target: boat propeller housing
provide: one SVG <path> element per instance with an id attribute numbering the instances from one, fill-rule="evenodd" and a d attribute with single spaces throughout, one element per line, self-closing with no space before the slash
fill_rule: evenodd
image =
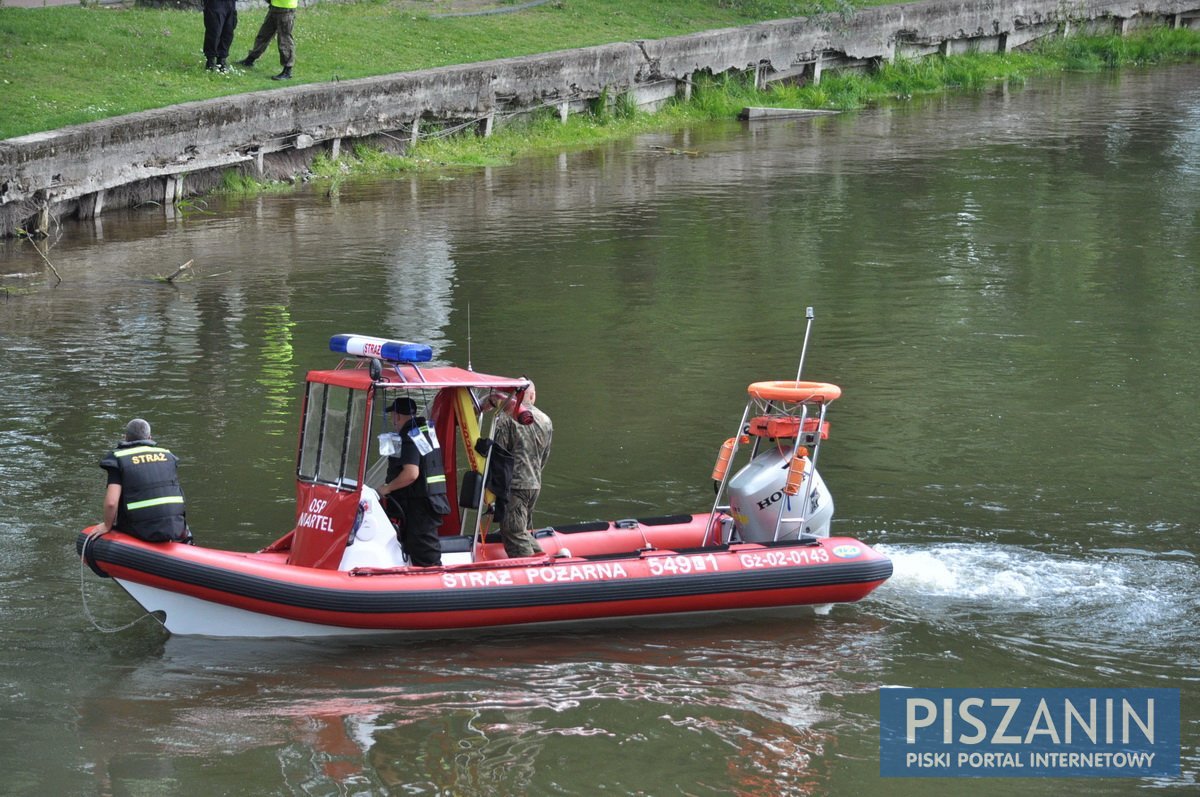
<path id="1" fill-rule="evenodd" d="M 792 495 L 786 490 L 791 463 L 790 451 L 773 448 L 760 454 L 731 478 L 729 485 L 729 500 L 738 539 L 747 542 L 769 542 L 777 540 L 796 540 L 801 534 L 818 537 L 828 537 L 834 509 L 832 496 L 818 472 L 808 463 L 811 474 L 806 500 L 800 495 Z M 780 502 L 784 502 L 782 515 L 780 511 Z"/>

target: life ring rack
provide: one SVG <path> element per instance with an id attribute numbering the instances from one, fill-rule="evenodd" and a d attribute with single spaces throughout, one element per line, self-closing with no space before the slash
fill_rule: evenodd
<path id="1" fill-rule="evenodd" d="M 794 403 L 809 403 L 828 404 L 841 396 L 841 388 L 831 383 L 787 380 L 783 381 L 763 381 L 750 384 L 747 391 L 750 396 L 757 399 L 771 401 L 782 401 Z"/>

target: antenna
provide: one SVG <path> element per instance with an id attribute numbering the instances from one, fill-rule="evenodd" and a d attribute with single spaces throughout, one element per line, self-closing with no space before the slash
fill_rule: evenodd
<path id="1" fill-rule="evenodd" d="M 805 316 L 807 320 L 804 340 L 796 377 L 796 381 L 799 382 L 802 371 L 808 345 L 812 325 L 814 317 L 813 306 L 806 307 Z"/>
<path id="2" fill-rule="evenodd" d="M 467 310 L 467 335 L 468 361 L 467 370 L 472 372 L 473 368 L 472 365 L 471 342 L 471 321 L 470 304 L 468 301 Z"/>

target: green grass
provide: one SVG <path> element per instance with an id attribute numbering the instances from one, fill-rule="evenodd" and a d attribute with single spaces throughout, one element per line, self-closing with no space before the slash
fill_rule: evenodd
<path id="1" fill-rule="evenodd" d="M 232 196 L 254 196 L 266 193 L 282 193 L 291 189 L 291 183 L 283 181 L 263 181 L 242 173 L 236 170 L 229 170 L 222 175 L 222 184 L 214 192 Z"/>
<path id="2" fill-rule="evenodd" d="M 673 110 L 690 119 L 731 117 L 746 106 L 843 110 L 860 109 L 872 103 L 949 90 L 978 91 L 999 81 L 1021 82 L 1033 76 L 1065 71 L 1090 71 L 1200 59 L 1200 31 L 1189 30 L 1153 29 L 1126 37 L 1054 38 L 1031 50 L 997 54 L 968 53 L 951 57 L 934 56 L 885 64 L 877 72 L 825 72 L 819 85 L 772 84 L 765 89 L 756 90 L 746 76 L 731 73 L 702 81 L 691 105 Z"/>
<path id="3" fill-rule="evenodd" d="M 1056 40 L 1043 49 L 1044 54 L 1064 61 L 1068 69 L 1087 71 L 1122 67 L 1152 65 L 1190 60 L 1200 56 L 1200 34 L 1191 29 L 1154 28 L 1132 36 L 1123 37 L 1115 36 Z"/>
<path id="4" fill-rule="evenodd" d="M 778 83 L 756 90 L 746 75 L 700 76 L 690 103 L 674 102 L 653 116 L 637 110 L 629 96 L 600 97 L 589 114 L 573 114 L 564 125 L 553 109 L 542 109 L 509 121 L 490 138 L 423 127 L 421 143 L 404 158 L 357 145 L 335 162 L 322 155 L 311 166 L 312 177 L 327 181 L 332 196 L 346 179 L 358 176 L 508 164 L 527 153 L 587 148 L 640 133 L 733 116 L 746 106 L 851 110 L 931 92 L 980 89 L 1000 80 L 1020 82 L 1031 76 L 1066 70 L 1096 70 L 1200 58 L 1200 31 L 1163 29 L 1122 37 L 1054 39 L 1028 52 L 934 57 L 889 64 L 873 74 L 829 71 L 818 86 Z M 182 102 L 278 87 L 271 82 L 273 48 L 254 70 L 235 69 L 229 76 L 204 72 L 201 52 L 202 24 L 199 12 L 73 7 L 30 10 L 0 8 L 0 138 Z M 851 9 L 845 0 L 815 0 L 806 4 L 773 0 L 656 0 L 652 3 L 613 3 L 609 0 L 563 0 L 510 15 L 438 19 L 430 15 L 445 5 L 437 0 L 397 3 L 374 0 L 354 5 L 327 4 L 299 11 L 297 83 L 343 79 L 640 38 L 654 38 L 766 19 Z M 291 189 L 291 182 L 264 183 L 230 169 L 217 192 L 238 197 Z M 243 12 L 232 58 L 241 58 L 261 19 L 260 13 Z M 860 6 L 884 4 L 874 0 L 854 0 Z M 184 209 L 203 214 L 203 204 Z"/>
<path id="5" fill-rule="evenodd" d="M 1200 31 L 1153 30 L 1123 39 L 1115 37 L 1055 40 L 1028 52 L 1000 54 L 966 54 L 947 58 L 939 56 L 887 65 L 873 74 L 826 72 L 819 86 L 773 83 L 763 89 L 756 89 L 749 74 L 730 74 L 697 77 L 691 102 L 674 101 L 655 114 L 638 111 L 627 96 L 599 98 L 590 114 L 572 114 L 564 125 L 554 109 L 546 108 L 511 119 L 487 139 L 475 134 L 474 128 L 441 136 L 424 127 L 425 138 L 406 156 L 390 155 L 359 145 L 336 161 L 320 155 L 311 167 L 312 177 L 330 182 L 329 194 L 335 194 L 345 179 L 361 175 L 375 175 L 511 164 L 522 155 L 588 148 L 641 133 L 719 119 L 730 119 L 747 106 L 849 110 L 859 109 L 876 102 L 903 101 L 913 96 L 950 90 L 980 90 L 999 81 L 1021 82 L 1030 77 L 1069 70 L 1101 69 L 1200 57 Z M 263 186 L 248 177 L 227 177 L 225 190 L 236 195 L 276 189 L 280 184 Z"/>
<path id="6" fill-rule="evenodd" d="M 358 3 L 325 3 L 298 11 L 296 78 L 291 84 L 356 78 L 644 38 L 655 38 L 852 7 L 887 4 L 887 0 L 660 0 L 620 3 L 609 0 L 563 0 L 508 14 L 434 19 L 447 4 L 436 0 L 397 2 L 368 0 Z M 281 87 L 267 78 L 275 72 L 277 54 L 273 45 L 254 68 L 224 75 L 203 71 L 203 16 L 196 11 L 76 6 L 33 9 L 0 8 L 0 139 L 195 100 Z M 243 58 L 265 13 L 264 7 L 240 13 L 231 59 Z"/>
<path id="7" fill-rule="evenodd" d="M 441 0 L 366 0 L 357 4 L 327 3 L 298 11 L 296 79 L 291 84 L 355 78 L 642 38 L 657 38 L 760 21 L 888 4 L 888 0 L 660 0 L 638 3 L 616 3 L 611 0 L 561 0 L 510 14 L 435 19 L 447 4 Z M 201 13 L 187 11 L 79 6 L 36 9 L 0 8 L 0 139 L 195 100 L 281 87 L 267 78 L 276 71 L 274 46 L 252 70 L 237 68 L 225 75 L 203 71 Z M 1096 69 L 1197 57 L 1195 31 L 1158 29 L 1140 36 L 1056 40 L 1040 54 L 1014 54 L 998 57 L 930 58 L 884 70 L 888 83 L 829 75 L 820 88 L 783 100 L 813 107 L 856 107 L 883 96 L 912 94 L 954 86 L 971 89 L 998 77 L 1017 78 L 1032 71 L 1038 58 L 1049 58 L 1057 69 Z M 265 11 L 242 11 L 231 58 L 243 58 Z"/>

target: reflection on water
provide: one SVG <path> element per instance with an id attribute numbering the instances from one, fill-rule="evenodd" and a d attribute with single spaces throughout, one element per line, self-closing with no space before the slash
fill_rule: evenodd
<path id="1" fill-rule="evenodd" d="M 388 642 L 353 644 L 168 640 L 162 651 L 83 702 L 83 721 L 94 744 L 95 767 L 113 778 L 158 778 L 161 786 L 179 773 L 145 772 L 147 741 L 188 769 L 217 754 L 276 761 L 290 787 L 302 793 L 352 793 L 355 788 L 454 793 L 545 793 L 586 773 L 597 789 L 633 794 L 648 783 L 690 783 L 695 794 L 824 794 L 829 773 L 821 761 L 838 734 L 854 727 L 831 706 L 841 695 L 870 690 L 888 649 L 883 625 L 851 616 L 840 621 L 808 615 L 787 623 L 757 622 L 674 629 L 668 645 L 657 631 L 496 637 L 490 639 L 448 638 L 400 647 Z M 664 761 L 662 750 L 681 751 Z"/>
<path id="2" fill-rule="evenodd" d="M 385 337 L 426 342 L 437 352 L 445 351 L 449 342 L 446 333 L 450 320 L 454 285 L 455 265 L 445 233 L 431 235 L 427 232 L 421 235 L 405 234 L 395 252 L 390 253 L 388 268 L 380 289 L 386 296 L 386 310 L 381 334 Z"/>
<path id="3" fill-rule="evenodd" d="M 725 794 L 928 793 L 928 782 L 878 780 L 877 686 L 1180 686 L 1184 689 L 1183 774 L 1168 790 L 1193 788 L 1200 765 L 1197 696 L 1195 513 L 1200 264 L 1200 67 L 1061 79 L 820 119 L 761 125 L 719 124 L 472 174 L 346 184 L 336 202 L 315 194 L 212 201 L 209 214 L 174 218 L 131 210 L 76 228 L 47 251 L 64 279 L 57 287 L 29 242 L 0 241 L 2 283 L 39 287 L 0 304 L 0 640 L 0 761 L 13 794 Z M 330 366 L 328 336 L 351 331 L 432 342 L 438 359 L 535 379 L 556 431 L 538 523 L 695 511 L 711 505 L 710 471 L 721 441 L 735 433 L 748 382 L 794 375 L 808 304 L 818 311 L 804 376 L 842 385 L 820 466 L 838 504 L 833 531 L 881 544 L 897 563 L 893 579 L 863 603 L 815 615 L 646 628 L 632 622 L 592 632 L 262 645 L 167 638 L 147 621 L 114 636 L 92 630 L 81 612 L 74 533 L 98 518 L 102 476 L 95 463 L 134 414 L 151 419 L 158 440 L 179 455 L 191 526 L 205 544 L 256 550 L 292 525 L 295 415 L 306 370 Z M 102 625 L 119 626 L 137 615 L 118 587 L 88 576 L 88 601 Z M 170 286 L 152 278 L 192 259 L 197 278 Z M 1144 783 L 1089 782 L 1095 794 L 1127 794 Z M 1023 793 L 1060 794 L 1062 784 L 1027 781 Z M 976 782 L 971 793 L 1011 794 L 1004 784 Z M 701 153 L 675 159 L 650 145 Z"/>
<path id="4" fill-rule="evenodd" d="M 292 343 L 292 330 L 295 325 L 287 307 L 282 305 L 271 305 L 262 308 L 262 318 L 263 334 L 261 342 L 255 343 L 261 365 L 261 371 L 257 381 L 263 387 L 270 409 L 266 410 L 264 421 L 272 425 L 271 434 L 290 434 L 298 401 L 293 408 L 293 399 L 296 394 L 294 353 Z"/>

